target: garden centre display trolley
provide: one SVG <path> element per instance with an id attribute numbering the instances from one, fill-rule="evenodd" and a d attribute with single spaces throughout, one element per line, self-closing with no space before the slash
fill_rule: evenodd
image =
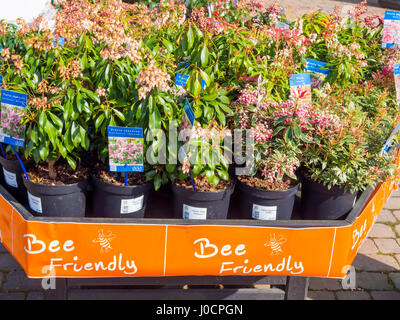
<path id="1" fill-rule="evenodd" d="M 321 221 L 313 220 L 262 221 L 256 220 L 210 220 L 202 221 L 166 218 L 169 210 L 168 193 L 157 192 L 157 200 L 149 199 L 150 218 L 138 219 L 77 218 L 56 218 L 34 217 L 0 185 L 0 240 L 31 278 L 56 277 L 57 290 L 48 290 L 48 298 L 120 298 L 153 299 L 162 298 L 179 299 L 183 298 L 196 299 L 212 298 L 235 299 L 303 299 L 307 291 L 308 277 L 344 278 L 348 271 L 359 249 L 391 193 L 396 187 L 396 180 L 392 178 L 367 190 L 359 196 L 352 211 L 342 220 Z M 249 284 L 271 284 L 270 288 L 251 288 Z M 189 290 L 182 290 L 183 285 L 189 285 Z M 142 285 L 148 285 L 149 290 L 144 290 Z M 234 199 L 230 210 L 234 210 Z M 397 166 L 400 161 L 397 153 Z M 215 289 L 204 288 L 208 285 Z"/>

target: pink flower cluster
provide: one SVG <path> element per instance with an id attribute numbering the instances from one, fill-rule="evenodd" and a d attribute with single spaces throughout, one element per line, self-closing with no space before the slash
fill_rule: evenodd
<path id="1" fill-rule="evenodd" d="M 125 165 L 135 165 L 143 163 L 143 146 L 142 142 L 136 139 L 118 138 L 110 138 L 109 149 L 109 156 L 111 164 Z"/>
<path id="2" fill-rule="evenodd" d="M 319 110 L 311 112 L 310 123 L 314 126 L 316 135 L 324 134 L 329 135 L 336 134 L 342 129 L 343 125 L 341 122 L 339 117 L 328 110 Z"/>
<path id="3" fill-rule="evenodd" d="M 192 21 L 196 21 L 199 27 L 203 32 L 206 31 L 215 35 L 222 33 L 227 26 L 226 22 L 222 20 L 216 20 L 218 19 L 212 17 L 208 17 L 206 13 L 204 8 L 198 9 L 194 8 L 191 15 L 191 19 Z"/>
<path id="4" fill-rule="evenodd" d="M 162 91 L 170 91 L 169 81 L 171 80 L 170 75 L 166 72 L 162 71 L 162 70 L 155 66 L 155 61 L 151 61 L 150 65 L 146 69 L 142 69 L 139 76 L 135 81 L 141 86 L 139 89 L 139 100 L 145 99 L 147 95 L 153 88 L 157 88 Z"/>
<path id="5" fill-rule="evenodd" d="M 262 165 L 263 169 L 261 173 L 262 177 L 267 181 L 272 184 L 276 183 L 276 182 L 281 180 L 287 174 L 284 172 L 288 172 L 288 176 L 295 176 L 295 172 L 300 165 L 299 161 L 295 158 L 291 158 L 284 154 L 273 154 L 270 158 L 265 161 L 263 161 Z"/>
<path id="6" fill-rule="evenodd" d="M 239 94 L 237 102 L 242 105 L 247 106 L 253 105 L 257 105 L 259 97 L 264 97 L 265 95 L 265 89 L 263 88 L 257 89 L 248 84 L 246 84 L 245 88 L 240 91 Z"/>
<path id="7" fill-rule="evenodd" d="M 258 123 L 252 128 L 251 128 L 254 139 L 256 143 L 261 144 L 267 143 L 270 139 L 273 133 L 273 129 L 269 129 L 268 124 L 264 122 L 265 123 Z"/>

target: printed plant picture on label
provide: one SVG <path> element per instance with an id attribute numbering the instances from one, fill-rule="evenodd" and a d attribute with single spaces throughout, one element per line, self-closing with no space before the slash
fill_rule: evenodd
<path id="1" fill-rule="evenodd" d="M 19 123 L 24 113 L 24 108 L 23 108 L 2 103 L 1 106 L 1 134 L 5 136 L 13 137 L 16 139 L 24 139 L 24 127 L 19 125 Z"/>
<path id="2" fill-rule="evenodd" d="M 109 150 L 110 158 L 110 165 L 139 165 L 143 163 L 143 139 L 115 138 L 110 138 Z"/>

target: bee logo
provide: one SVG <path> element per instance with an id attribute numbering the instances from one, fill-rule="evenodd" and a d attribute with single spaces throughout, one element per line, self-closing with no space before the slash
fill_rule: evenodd
<path id="1" fill-rule="evenodd" d="M 114 248 L 111 247 L 111 242 L 116 236 L 110 231 L 104 233 L 103 229 L 98 231 L 98 235 L 93 241 L 93 243 L 98 243 L 100 246 L 100 253 L 106 253 Z"/>
<path id="2" fill-rule="evenodd" d="M 270 241 L 265 243 L 264 246 L 271 248 L 271 256 L 274 255 L 278 255 L 282 252 L 283 252 L 281 245 L 287 242 L 287 239 L 282 236 L 283 235 L 278 235 L 278 238 L 274 233 L 270 235 Z"/>

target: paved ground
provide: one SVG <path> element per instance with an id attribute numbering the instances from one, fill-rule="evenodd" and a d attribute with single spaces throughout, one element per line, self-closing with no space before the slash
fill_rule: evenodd
<path id="1" fill-rule="evenodd" d="M 392 195 L 381 214 L 377 222 L 362 247 L 353 264 L 356 270 L 356 290 L 343 290 L 340 280 L 315 278 L 311 279 L 310 284 L 308 299 L 319 300 L 333 299 L 346 300 L 352 299 L 357 300 L 378 300 L 382 299 L 389 300 L 400 300 L 400 192 L 398 191 Z M 41 280 L 27 278 L 12 256 L 0 245 L 0 300 L 39 300 L 44 298 L 41 289 Z M 310 0 L 306 1 L 281 0 L 281 4 L 288 8 L 287 13 L 292 16 L 319 9 L 326 11 L 332 10 L 335 5 L 348 5 L 359 1 L 326 1 Z M 383 14 L 385 9 L 376 6 L 377 1 L 368 1 L 371 13 Z M 273 1 L 265 1 L 269 4 Z"/>
<path id="2" fill-rule="evenodd" d="M 296 16 L 301 16 L 302 14 L 318 10 L 321 10 L 325 12 L 332 12 L 336 5 L 344 8 L 344 13 L 348 11 L 345 8 L 361 2 L 361 0 L 335 0 L 337 1 L 329 0 L 309 0 L 305 1 L 291 0 L 281 0 L 276 1 L 266 0 L 265 3 L 270 4 L 276 2 L 285 8 L 288 16 L 292 18 Z M 384 17 L 384 12 L 388 9 L 383 8 L 378 5 L 378 0 L 368 0 L 367 2 L 370 14 L 378 14 Z"/>

